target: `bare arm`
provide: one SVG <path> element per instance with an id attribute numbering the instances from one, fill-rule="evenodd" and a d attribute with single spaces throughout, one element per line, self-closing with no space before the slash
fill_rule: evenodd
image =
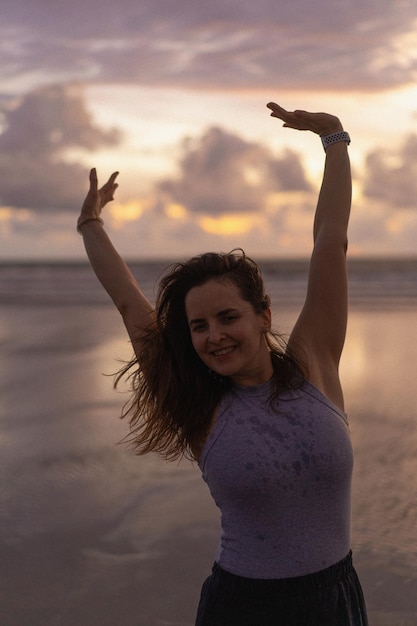
<path id="1" fill-rule="evenodd" d="M 99 218 L 103 207 L 112 200 L 118 185 L 115 181 L 118 173 L 113 173 L 107 182 L 99 190 L 95 168 L 90 173 L 90 188 L 83 204 L 78 222 L 80 231 L 83 236 L 85 248 L 91 265 L 100 282 L 108 293 L 121 314 L 132 341 L 133 346 L 138 356 L 140 335 L 152 322 L 154 318 L 153 308 L 142 292 L 136 280 L 128 267 L 114 247 L 107 234 L 103 228 Z"/>
<path id="2" fill-rule="evenodd" d="M 311 381 L 339 406 L 343 409 L 343 396 L 338 373 L 338 368 L 345 338 L 347 318 L 347 282 L 346 267 L 347 233 L 351 202 L 351 181 L 350 166 L 346 142 L 339 142 L 327 147 L 323 179 L 317 205 L 314 221 L 313 235 L 314 245 L 310 266 L 306 301 L 291 335 L 289 346 L 291 350 L 305 362 L 308 376 Z M 309 113 L 302 111 L 291 113 L 287 112 L 276 105 L 271 105 L 273 117 L 278 117 L 285 122 L 284 126 L 304 130 L 309 130 L 320 135 L 327 135 L 344 129 L 337 117 L 322 113 Z"/>

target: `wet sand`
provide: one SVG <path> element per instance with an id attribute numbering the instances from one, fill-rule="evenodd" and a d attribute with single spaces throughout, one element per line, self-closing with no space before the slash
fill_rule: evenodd
<path id="1" fill-rule="evenodd" d="M 106 376 L 117 368 L 116 359 L 131 356 L 118 313 L 107 307 L 74 307 L 69 310 L 61 307 L 5 308 L 0 312 L 1 369 L 0 472 L 3 478 L 0 493 L 1 626 L 192 626 L 202 582 L 209 573 L 218 540 L 218 515 L 196 467 L 189 463 L 167 464 L 153 456 L 135 458 L 125 445 L 118 445 L 128 427 L 117 418 L 126 396 L 112 391 L 112 379 Z M 417 624 L 417 554 L 416 541 L 417 507 L 416 496 L 417 395 L 412 364 L 416 355 L 415 311 L 376 313 L 353 311 L 342 370 L 356 459 L 353 499 L 353 546 L 356 564 L 365 592 L 372 626 L 409 626 Z M 280 323 L 292 320 L 290 310 Z"/>

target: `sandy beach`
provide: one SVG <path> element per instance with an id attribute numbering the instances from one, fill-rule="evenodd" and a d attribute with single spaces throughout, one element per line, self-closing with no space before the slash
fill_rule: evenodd
<path id="1" fill-rule="evenodd" d="M 0 469 L 3 478 L 0 495 L 1 626 L 193 626 L 201 584 L 210 571 L 218 539 L 218 515 L 196 466 L 189 463 L 167 464 L 153 456 L 136 458 L 121 441 L 128 428 L 118 417 L 126 395 L 112 391 L 112 374 L 118 367 L 117 359 L 127 359 L 131 353 L 118 313 L 107 306 L 41 307 L 7 307 L 1 310 L 1 374 Z M 400 311 L 352 311 L 342 371 L 356 459 L 352 516 L 353 550 L 368 604 L 371 626 L 414 626 L 417 622 L 417 506 L 415 495 L 417 468 L 417 394 L 413 364 L 416 354 L 415 309 Z M 294 312 L 289 310 L 281 315 L 281 324 L 290 324 Z"/>

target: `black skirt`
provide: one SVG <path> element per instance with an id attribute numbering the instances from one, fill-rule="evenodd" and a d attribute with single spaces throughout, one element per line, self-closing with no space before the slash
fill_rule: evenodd
<path id="1" fill-rule="evenodd" d="M 368 626 L 364 597 L 356 572 L 352 564 L 352 556 L 351 551 L 342 561 L 324 570 L 314 574 L 295 578 L 266 580 L 241 577 L 227 572 L 215 563 L 212 574 L 203 584 L 196 622 L 196 626 Z"/>

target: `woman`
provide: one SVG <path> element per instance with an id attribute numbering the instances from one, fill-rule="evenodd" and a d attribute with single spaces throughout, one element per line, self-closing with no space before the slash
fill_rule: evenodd
<path id="1" fill-rule="evenodd" d="M 367 626 L 367 619 L 361 588 L 352 564 L 349 527 L 352 456 L 338 367 L 345 337 L 347 311 L 346 249 L 351 197 L 351 179 L 347 146 L 350 140 L 337 117 L 324 113 L 290 112 L 270 102 L 271 116 L 282 120 L 285 127 L 314 132 L 321 137 L 326 153 L 325 169 L 314 221 L 314 241 L 306 301 L 286 346 L 271 329 L 271 313 L 258 266 L 242 253 L 206 254 L 174 267 L 162 280 L 154 310 L 105 233 L 99 213 L 114 196 L 117 173 L 99 190 L 95 170 L 90 172 L 90 187 L 78 223 L 92 267 L 123 317 L 136 357 L 119 375 L 131 374 L 134 394 L 123 414 L 130 417 L 132 438 L 138 453 L 154 450 L 167 459 L 185 455 L 197 460 L 213 497 L 222 512 L 222 538 L 211 576 L 203 584 L 196 626 Z"/>

